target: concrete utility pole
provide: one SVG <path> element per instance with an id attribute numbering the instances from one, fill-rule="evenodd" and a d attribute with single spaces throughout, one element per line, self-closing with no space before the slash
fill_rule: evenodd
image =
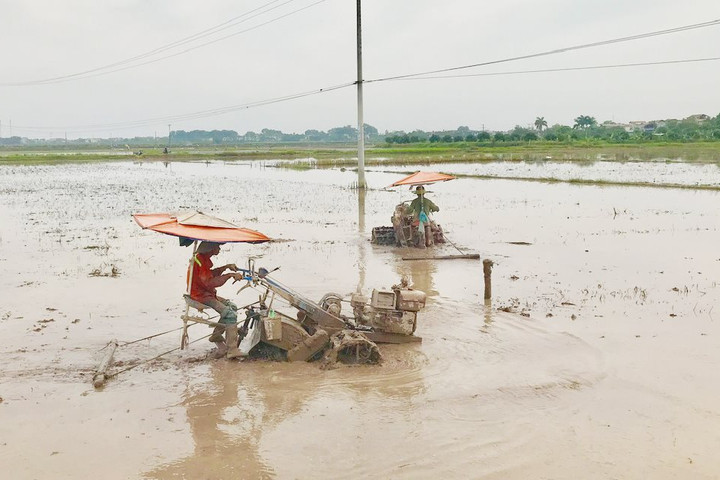
<path id="1" fill-rule="evenodd" d="M 362 66 L 362 40 L 361 17 L 361 0 L 357 0 L 357 91 L 358 113 L 358 189 L 365 189 L 367 186 L 365 178 L 364 159 L 364 135 L 363 104 L 363 89 Z"/>

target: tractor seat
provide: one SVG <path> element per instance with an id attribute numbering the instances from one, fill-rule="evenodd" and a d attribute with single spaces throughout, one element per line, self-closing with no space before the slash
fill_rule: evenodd
<path id="1" fill-rule="evenodd" d="M 186 303 L 189 307 L 194 308 L 201 312 L 205 309 L 210 307 L 202 303 L 191 298 L 192 297 L 188 294 L 183 294 L 183 297 Z"/>

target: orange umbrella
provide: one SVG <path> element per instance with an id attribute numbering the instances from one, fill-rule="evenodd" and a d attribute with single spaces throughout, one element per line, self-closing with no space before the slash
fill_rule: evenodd
<path id="1" fill-rule="evenodd" d="M 407 185 L 411 187 L 418 185 L 424 185 L 451 180 L 456 178 L 455 176 L 433 172 L 423 172 L 419 171 L 393 183 L 390 187 L 402 186 Z"/>
<path id="2" fill-rule="evenodd" d="M 193 240 L 223 243 L 239 242 L 250 243 L 260 243 L 272 240 L 260 232 L 240 227 L 219 218 L 199 212 L 187 212 L 183 213 L 134 214 L 132 218 L 144 229 L 148 229 L 158 232 L 179 237 L 183 237 Z"/>

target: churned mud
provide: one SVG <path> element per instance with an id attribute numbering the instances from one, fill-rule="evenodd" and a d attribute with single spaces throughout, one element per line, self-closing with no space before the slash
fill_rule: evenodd
<path id="1" fill-rule="evenodd" d="M 720 422 L 720 309 L 720 192 L 712 189 L 653 188 L 477 178 L 464 178 L 430 187 L 428 195 L 441 209 L 435 217 L 451 242 L 432 251 L 439 254 L 477 253 L 494 261 L 492 302 L 484 302 L 481 260 L 401 260 L 419 251 L 373 246 L 369 241 L 372 226 L 388 225 L 395 204 L 413 197 L 407 189 L 383 190 L 401 175 L 386 170 L 368 172 L 369 192 L 351 190 L 356 173 L 341 169 L 296 171 L 267 167 L 262 163 L 117 163 L 0 168 L 0 461 L 6 478 L 151 478 L 398 478 L 709 479 L 717 477 Z M 130 213 L 171 211 L 194 207 L 282 240 L 264 245 L 224 245 L 219 262 L 245 263 L 250 256 L 269 269 L 280 267 L 272 276 L 311 298 L 391 286 L 404 276 L 429 296 L 416 328 L 422 344 L 380 345 L 384 360 L 379 366 L 347 366 L 323 371 L 317 363 L 211 360 L 206 339 L 147 363 L 152 358 L 180 345 L 179 330 L 135 343 L 128 342 L 179 328 L 188 251 L 176 239 L 139 229 Z M 92 388 L 92 376 L 111 338 L 119 341 L 110 379 L 102 390 Z M 711 164 L 692 174 L 706 179 L 699 184 L 716 185 Z M 210 332 L 201 325 L 190 328 L 191 342 Z M 239 286 L 227 284 L 220 292 L 233 299 Z M 645 180 L 655 183 L 664 173 L 653 170 Z M 642 172 L 633 170 L 631 182 L 642 181 Z"/>

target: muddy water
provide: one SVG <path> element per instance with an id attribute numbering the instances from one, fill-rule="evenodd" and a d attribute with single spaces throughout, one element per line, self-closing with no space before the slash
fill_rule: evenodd
<path id="1" fill-rule="evenodd" d="M 556 160 L 549 158 L 530 161 L 490 161 L 478 163 L 453 163 L 440 165 L 440 169 L 444 172 L 481 177 L 535 180 L 551 180 L 573 182 L 624 184 L 640 184 L 651 186 L 701 187 L 715 189 L 720 189 L 720 162 L 708 163 L 704 160 L 700 163 L 685 162 L 679 159 L 668 159 L 662 158 L 649 161 L 631 161 L 579 160 L 574 161 Z M 432 168 L 421 165 L 408 165 L 400 167 L 389 166 L 382 169 L 386 171 L 414 171 Z"/>
<path id="2" fill-rule="evenodd" d="M 380 191 L 398 175 L 376 172 L 367 174 L 372 190 L 361 196 L 349 188 L 355 174 L 336 170 L 295 172 L 262 167 L 260 163 L 129 163 L 0 168 L 0 326 L 0 462 L 8 478 L 234 478 L 688 478 L 717 478 L 720 422 L 720 330 L 716 321 L 720 297 L 719 200 L 718 192 L 532 183 L 519 181 L 465 179 L 433 186 L 429 195 L 442 209 L 436 217 L 452 242 L 434 253 L 476 252 L 495 261 L 492 303 L 482 301 L 482 267 L 480 261 L 401 260 L 417 251 L 375 247 L 368 242 L 371 227 L 388 224 L 393 205 L 410 196 L 407 190 Z M 430 296 L 417 326 L 422 345 L 382 346 L 384 365 L 320 370 L 317 365 L 206 360 L 210 346 L 205 340 L 146 364 L 137 363 L 178 346 L 178 331 L 117 349 L 115 371 L 135 365 L 95 392 L 89 381 L 109 339 L 127 342 L 178 327 L 187 251 L 172 238 L 138 229 L 129 214 L 172 210 L 193 206 L 285 241 L 256 246 L 225 246 L 219 262 L 244 263 L 250 255 L 267 268 L 281 267 L 273 277 L 311 298 L 393 285 L 403 274 Z M 244 291 L 237 303 L 251 303 L 257 293 Z M 199 326 L 191 328 L 191 341 L 209 333 Z M 233 298 L 238 286 L 227 285 L 221 292 Z"/>

